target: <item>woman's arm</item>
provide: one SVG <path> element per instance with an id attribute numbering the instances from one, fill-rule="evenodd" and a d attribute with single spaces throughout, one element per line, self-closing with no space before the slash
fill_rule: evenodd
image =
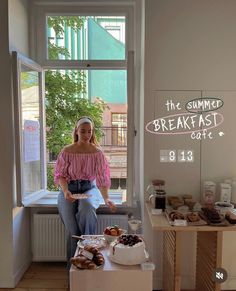
<path id="1" fill-rule="evenodd" d="M 109 199 L 108 190 L 108 188 L 106 187 L 99 187 L 99 189 L 102 195 L 106 205 L 109 207 L 112 212 L 115 212 L 116 211 L 116 207 L 114 203 Z"/>
<path id="2" fill-rule="evenodd" d="M 61 177 L 59 179 L 59 184 L 64 194 L 65 199 L 71 202 L 73 202 L 77 199 L 73 198 L 73 197 L 72 193 L 68 190 L 68 184 L 65 178 Z"/>

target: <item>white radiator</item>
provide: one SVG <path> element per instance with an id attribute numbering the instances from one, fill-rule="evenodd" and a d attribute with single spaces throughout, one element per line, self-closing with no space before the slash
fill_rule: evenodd
<path id="1" fill-rule="evenodd" d="M 32 243 L 33 261 L 66 261 L 66 248 L 65 229 L 63 224 L 58 214 L 33 214 L 33 230 Z"/>
<path id="2" fill-rule="evenodd" d="M 66 248 L 65 229 L 63 224 L 58 214 L 34 214 L 33 216 L 32 243 L 33 261 L 66 261 Z M 98 221 L 97 234 L 102 234 L 102 233 L 106 226 L 117 224 L 124 229 L 128 229 L 128 215 L 111 215 L 99 214 L 98 217 Z"/>

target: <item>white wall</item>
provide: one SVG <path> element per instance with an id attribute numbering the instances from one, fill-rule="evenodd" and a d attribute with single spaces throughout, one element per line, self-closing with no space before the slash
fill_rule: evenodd
<path id="1" fill-rule="evenodd" d="M 236 11 L 236 4 L 234 0 L 224 1 L 216 1 L 206 0 L 194 1 L 180 0 L 176 1 L 172 0 L 148 0 L 146 2 L 145 53 L 145 122 L 150 120 L 154 117 L 155 101 L 156 103 L 154 90 L 236 90 L 236 84 L 235 80 L 236 66 L 235 51 L 236 45 L 236 41 L 234 37 L 236 30 L 236 21 L 234 14 Z M 156 169 L 156 165 L 153 161 L 153 155 L 159 156 L 159 152 L 154 150 L 151 155 L 149 150 L 159 138 L 148 133 L 145 137 L 145 167 L 147 171 L 147 181 L 154 176 Z"/>
<path id="2" fill-rule="evenodd" d="M 159 99 L 154 91 L 159 90 L 236 90 L 236 60 L 235 56 L 236 46 L 236 2 L 232 0 L 225 1 L 217 0 L 200 0 L 196 1 L 182 0 L 145 0 L 145 86 L 144 93 L 145 103 L 144 112 L 145 124 L 156 117 Z M 174 166 L 159 164 L 159 148 L 179 147 L 179 141 L 172 138 L 162 138 L 145 132 L 144 141 L 144 187 L 153 179 L 163 175 L 167 182 L 167 188 L 172 194 L 176 186 L 176 194 L 188 191 L 198 198 L 200 193 L 200 163 L 199 159 L 189 168 L 191 175 L 182 174 L 186 169 L 176 164 Z M 217 163 L 217 169 L 210 178 L 222 176 L 223 178 L 230 173 L 236 173 L 236 165 L 228 154 L 226 159 Z M 228 269 L 230 278 L 223 287 L 236 289 L 233 271 L 236 266 L 224 260 L 224 264 Z M 202 174 L 207 175 L 206 170 L 210 168 L 208 152 L 213 149 L 208 143 L 204 143 L 204 168 L 201 168 Z M 229 151 L 235 147 L 236 141 L 236 134 L 231 128 L 231 137 L 224 140 L 223 147 Z M 190 270 L 186 270 L 183 279 L 185 287 L 191 288 L 193 284 Z M 235 234 L 227 234 L 223 255 L 228 258 L 230 250 L 225 248 L 229 245 L 228 238 L 235 242 L 236 238 Z M 225 114 L 232 114 L 236 102 L 236 98 L 231 98 L 231 111 L 227 104 Z M 183 139 L 181 145 L 187 149 L 194 146 L 192 141 Z M 161 287 L 156 283 L 160 281 L 160 276 L 155 272 L 154 288 Z M 194 255 L 187 258 L 194 264 Z M 200 153 L 195 142 L 197 157 Z M 145 236 L 151 235 L 147 231 Z M 189 243 L 184 246 L 189 248 Z M 224 125 L 228 127 L 228 122 Z"/>
<path id="3" fill-rule="evenodd" d="M 31 261 L 31 255 L 30 232 L 30 222 L 29 209 L 24 208 L 20 208 L 14 209 L 13 222 L 13 251 L 14 255 L 13 268 L 13 272 L 14 284 L 16 285 L 28 267 Z M 24 55 L 29 57 L 29 34 L 28 32 L 29 28 L 28 13 L 29 15 L 28 0 L 9 0 L 9 46 L 10 51 L 15 50 Z"/>
<path id="4" fill-rule="evenodd" d="M 14 51 L 15 50 L 27 56 L 29 55 L 29 41 L 28 39 L 29 35 L 28 30 L 29 32 L 28 17 L 29 10 L 28 7 L 28 0 L 10 0 L 9 3 L 9 45 L 10 51 Z"/>
<path id="5" fill-rule="evenodd" d="M 12 239 L 13 235 L 12 228 L 12 216 L 13 194 L 13 175 L 14 159 L 12 159 L 13 154 L 13 134 L 12 107 L 11 84 L 11 71 L 8 41 L 8 0 L 3 0 L 0 4 L 0 40 L 1 46 L 0 61 L 1 65 L 0 76 L 1 83 L 0 98 L 0 130 L 1 134 L 0 153 L 1 166 L 0 171 L 0 235 L 1 239 L 0 246 L 0 287 L 8 287 L 12 286 L 13 256 L 13 243 Z"/>
<path id="6" fill-rule="evenodd" d="M 31 262 L 32 255 L 31 254 L 31 248 L 30 225 L 30 210 L 29 208 L 27 209 L 21 209 L 14 215 L 13 216 L 13 250 L 14 256 L 13 273 L 14 281 L 15 285 L 16 285 L 18 281 L 19 281 Z"/>
<path id="7" fill-rule="evenodd" d="M 29 233 L 30 235 L 30 222 L 28 212 L 23 208 L 13 208 L 15 194 L 14 141 L 14 127 L 11 66 L 11 50 L 16 50 L 28 56 L 28 33 L 27 0 L 12 0 L 10 1 L 4 0 L 0 2 L 0 36 L 1 48 L 0 61 L 1 65 L 0 78 L 1 82 L 0 99 L 1 106 L 0 123 L 1 140 L 0 149 L 0 157 L 2 164 L 0 171 L 0 235 L 1 239 L 0 248 L 0 288 L 8 287 L 14 287 L 23 274 L 29 264 L 31 259 Z"/>

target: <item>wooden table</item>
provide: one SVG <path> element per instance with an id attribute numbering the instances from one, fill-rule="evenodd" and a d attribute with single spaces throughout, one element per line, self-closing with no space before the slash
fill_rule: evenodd
<path id="1" fill-rule="evenodd" d="M 180 265 L 181 251 L 181 232 L 196 232 L 197 234 L 196 271 L 196 291 L 217 291 L 221 290 L 221 284 L 212 281 L 213 269 L 221 267 L 222 261 L 222 249 L 223 231 L 236 231 L 236 226 L 171 226 L 164 214 L 160 215 L 153 215 L 151 212 L 152 206 L 148 203 L 146 203 L 146 208 L 152 228 L 155 230 L 163 232 L 163 290 L 167 291 L 179 291 L 181 287 Z"/>
<path id="2" fill-rule="evenodd" d="M 128 266 L 121 265 L 111 262 L 108 256 L 109 252 L 108 246 L 101 251 L 105 259 L 105 264 L 100 268 L 96 270 L 81 270 L 72 265 L 70 271 L 70 291 L 123 291 L 128 291 L 132 290 L 139 291 L 152 291 L 152 270 L 147 270 L 143 271 L 140 265 Z"/>

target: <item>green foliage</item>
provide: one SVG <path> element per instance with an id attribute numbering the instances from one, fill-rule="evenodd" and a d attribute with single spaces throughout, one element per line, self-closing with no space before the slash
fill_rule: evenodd
<path id="1" fill-rule="evenodd" d="M 67 71 L 66 74 L 59 71 L 46 71 L 46 114 L 47 136 L 47 149 L 57 155 L 64 146 L 72 142 L 72 131 L 79 117 L 84 116 L 90 116 L 94 122 L 96 130 L 95 132 L 98 140 L 101 134 L 99 129 L 102 125 L 102 114 L 106 106 L 106 104 L 100 99 L 93 103 L 89 100 L 85 98 L 79 97 L 79 94 L 85 93 L 85 87 L 86 77 L 84 73 L 82 72 Z"/>
<path id="2" fill-rule="evenodd" d="M 86 94 L 86 75 L 84 71 L 58 70 L 50 70 L 45 73 L 46 89 L 46 119 L 47 133 L 46 137 L 47 141 L 47 149 L 57 155 L 65 145 L 72 143 L 72 131 L 77 120 L 82 116 L 90 116 L 94 122 L 96 130 L 96 134 L 98 141 L 101 134 L 99 129 L 102 125 L 102 114 L 106 106 L 106 105 L 101 99 L 97 98 L 96 102 L 91 102 L 87 98 L 83 98 L 83 94 Z M 84 22 L 84 18 L 78 17 L 61 17 L 48 17 L 48 25 L 53 28 L 57 35 L 63 33 L 65 25 L 70 26 L 75 30 L 80 29 Z M 54 59 L 58 59 L 58 54 L 62 54 L 65 56 L 69 56 L 69 52 L 65 49 L 53 45 L 49 45 L 49 55 Z"/>
<path id="3" fill-rule="evenodd" d="M 45 104 L 46 110 L 46 124 L 47 132 L 46 136 L 47 146 L 47 150 L 57 155 L 65 145 L 72 143 L 72 131 L 78 118 L 82 116 L 90 116 L 93 120 L 95 125 L 98 141 L 101 134 L 99 129 L 102 125 L 102 114 L 106 106 L 106 105 L 99 97 L 96 102 L 91 103 L 89 99 L 83 98 L 83 94 L 86 94 L 86 75 L 84 71 L 58 70 L 51 70 L 45 72 L 45 94 L 46 100 Z M 48 25 L 53 28 L 57 36 L 63 34 L 65 25 L 70 27 L 75 31 L 81 28 L 84 22 L 84 18 L 78 17 L 48 17 Z M 66 48 L 57 46 L 49 41 L 48 46 L 49 59 L 58 59 L 61 54 L 66 58 L 70 58 L 69 52 Z M 54 183 L 54 166 L 48 163 L 47 168 L 47 186 L 48 190 L 55 191 L 59 190 Z"/>
<path id="4" fill-rule="evenodd" d="M 60 55 L 64 55 L 67 59 L 68 57 L 69 59 L 70 55 L 67 49 L 63 47 L 59 47 L 59 46 L 54 44 L 49 41 L 48 40 L 48 45 L 49 59 L 52 60 L 58 60 L 60 57 Z"/>
<path id="5" fill-rule="evenodd" d="M 48 164 L 47 165 L 47 190 L 52 191 L 58 191 L 58 187 L 55 185 L 54 180 L 54 165 Z"/>
<path id="6" fill-rule="evenodd" d="M 53 17 L 49 16 L 47 19 L 48 27 L 53 29 L 57 38 L 63 36 L 65 29 L 65 27 L 70 27 L 76 32 L 83 27 L 85 19 L 87 19 L 85 17 L 73 16 L 57 16 Z M 49 59 L 54 60 L 60 59 L 60 56 L 64 56 L 66 59 L 70 59 L 70 54 L 67 48 L 63 47 L 61 47 L 53 43 L 48 38 L 48 53 Z"/>
<path id="7" fill-rule="evenodd" d="M 39 85 L 38 84 L 38 82 L 37 73 L 33 72 L 21 72 L 21 77 L 20 75 L 21 81 L 21 85 L 22 89 L 26 89 L 31 87 Z"/>
<path id="8" fill-rule="evenodd" d="M 46 19 L 48 19 L 48 27 L 52 27 L 55 32 L 56 36 L 62 36 L 64 32 L 64 28 L 65 26 L 70 27 L 76 32 L 83 27 L 86 17 L 74 16 L 53 16 L 55 17 L 50 16 Z"/>

